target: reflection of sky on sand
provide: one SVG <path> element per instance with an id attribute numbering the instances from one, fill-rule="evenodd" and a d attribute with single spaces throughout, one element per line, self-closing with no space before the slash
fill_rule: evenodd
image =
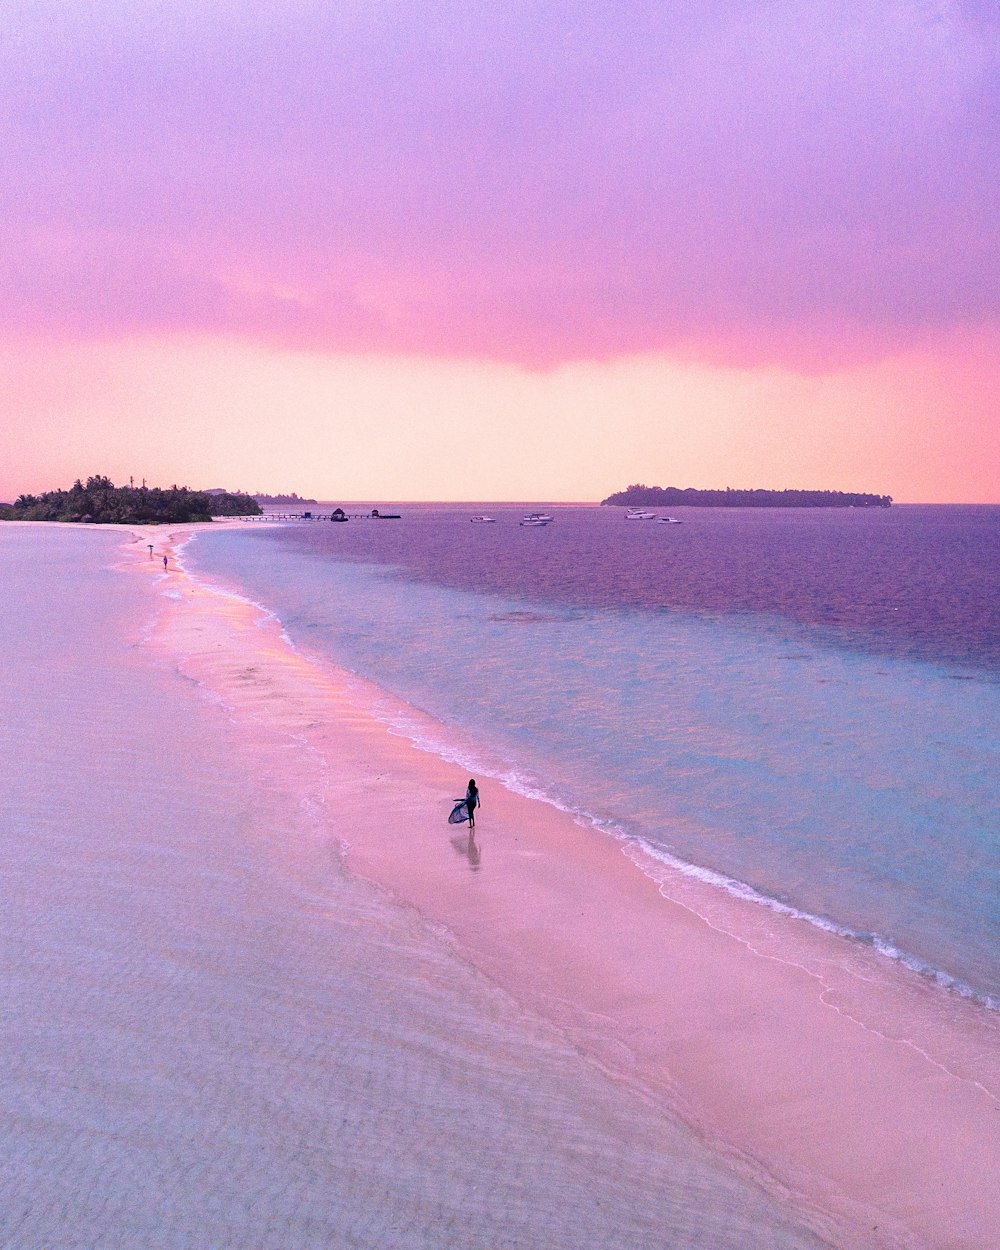
<path id="1" fill-rule="evenodd" d="M 127 1245 L 300 1248 L 396 1245 L 419 1248 L 658 1245 L 669 1228 L 672 1246 L 803 1249 L 817 1244 L 682 1132 L 589 1068 L 556 1035 L 467 968 L 408 911 L 344 875 L 317 796 L 295 789 L 305 767 L 292 752 L 281 770 L 268 772 L 224 712 L 137 641 L 152 611 L 136 581 L 100 568 L 121 535 L 4 530 L 0 534 L 8 609 L 0 626 L 6 661 L 0 670 L 0 834 L 4 861 L 0 937 L 8 991 L 0 1096 L 5 1114 L 5 1176 L 0 1241 L 12 1247 Z M 263 709 L 275 696 L 257 659 L 230 657 Z"/>

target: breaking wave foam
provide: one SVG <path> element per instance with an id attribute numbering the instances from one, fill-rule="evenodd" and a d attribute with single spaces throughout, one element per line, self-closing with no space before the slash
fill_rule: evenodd
<path id="1" fill-rule="evenodd" d="M 693 879 L 741 901 L 806 924 L 845 941 L 862 945 L 911 971 L 942 989 L 992 1012 L 1000 1013 L 1000 999 L 900 948 L 880 933 L 856 930 L 824 916 L 805 911 L 716 870 L 689 862 L 656 845 L 612 819 L 601 817 L 554 793 L 547 784 L 469 743 L 456 741 L 445 724 L 343 664 L 337 666 L 357 683 L 358 693 L 369 711 L 393 733 L 408 740 L 415 748 L 494 780 L 512 792 L 544 803 L 571 816 L 581 826 L 596 829 L 615 839 L 636 867 L 663 888 L 665 871 Z M 202 589 L 253 607 L 278 627 L 282 641 L 298 655 L 320 666 L 331 662 L 326 657 L 300 652 L 277 613 L 267 606 L 231 588 L 197 576 L 182 565 L 187 576 Z M 192 534 L 177 547 L 179 552 L 196 536 Z"/>
<path id="2" fill-rule="evenodd" d="M 404 711 L 390 705 L 396 696 L 388 696 L 380 708 L 378 699 L 369 708 L 393 732 L 408 739 L 416 748 L 491 778 L 517 794 L 545 803 L 571 816 L 580 825 L 598 830 L 614 838 L 637 868 L 661 886 L 665 884 L 664 870 L 705 884 L 741 901 L 806 924 L 845 941 L 862 945 L 928 980 L 941 989 L 975 1003 L 990 1011 L 1000 1013 L 1000 999 L 900 948 L 879 933 L 861 931 L 786 903 L 724 873 L 679 858 L 611 819 L 602 818 L 558 796 L 538 780 L 492 759 L 468 744 L 459 744 L 449 737 L 445 726 L 439 726 L 425 713 Z"/>

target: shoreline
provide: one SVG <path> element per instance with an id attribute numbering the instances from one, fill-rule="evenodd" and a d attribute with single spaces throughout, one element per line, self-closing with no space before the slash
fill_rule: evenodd
<path id="1" fill-rule="evenodd" d="M 789 1209 L 746 1180 L 684 1127 L 585 1060 L 558 1032 L 481 974 L 419 914 L 346 870 L 315 767 L 297 767 L 308 748 L 271 732 L 266 713 L 252 730 L 206 690 L 203 698 L 154 639 L 162 611 L 186 608 L 182 579 L 161 574 L 138 543 L 122 559 L 122 535 L 67 541 L 36 525 L 34 531 L 0 532 L 9 610 L 0 626 L 7 661 L 0 669 L 0 835 L 4 864 L 0 943 L 9 984 L 3 1028 L 8 1061 L 0 1072 L 6 1149 L 0 1242 L 14 1250 L 51 1246 L 211 1246 L 217 1250 L 304 1250 L 405 1245 L 408 1249 L 585 1250 L 666 1245 L 694 1250 L 823 1250 Z M 259 656 L 243 652 L 243 685 Z"/>
<path id="2" fill-rule="evenodd" d="M 811 1215 L 817 1229 L 843 1246 L 983 1246 L 1000 1234 L 1000 1189 L 991 1167 L 992 1118 L 1000 1107 L 1000 1031 L 984 1010 L 926 984 L 923 978 L 831 935 L 741 901 L 668 868 L 658 882 L 640 871 L 612 838 L 537 799 L 490 786 L 478 831 L 478 859 L 454 844 L 444 824 L 445 802 L 465 786 L 462 770 L 394 735 L 372 709 L 385 695 L 356 678 L 296 653 L 260 608 L 194 583 L 175 562 L 171 573 L 185 593 L 167 602 L 152 638 L 184 673 L 212 692 L 253 740 L 247 745 L 265 771 L 297 745 L 296 773 L 304 791 L 318 793 L 351 872 L 378 885 L 448 934 L 468 961 L 559 1030 L 594 1061 L 675 1112 L 714 1145 Z M 177 551 L 194 527 L 156 527 L 157 543 Z M 374 807 L 380 815 L 359 829 L 357 813 Z M 138 527 L 124 527 L 138 543 L 146 534 Z"/>

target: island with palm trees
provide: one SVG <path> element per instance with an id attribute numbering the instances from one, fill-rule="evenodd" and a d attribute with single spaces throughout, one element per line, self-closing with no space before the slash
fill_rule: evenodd
<path id="1" fill-rule="evenodd" d="M 601 501 L 602 505 L 625 506 L 636 508 L 693 506 L 704 507 L 781 507 L 790 508 L 849 507 L 853 508 L 890 507 L 893 501 L 889 495 L 828 490 L 813 490 L 791 489 L 782 490 L 725 488 L 721 489 L 704 489 L 650 486 L 633 484 Z"/>

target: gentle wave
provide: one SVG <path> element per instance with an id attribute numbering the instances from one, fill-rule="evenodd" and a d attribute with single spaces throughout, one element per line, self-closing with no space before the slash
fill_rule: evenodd
<path id="1" fill-rule="evenodd" d="M 827 917 L 810 913 L 759 891 L 748 884 L 711 869 L 688 862 L 652 845 L 641 837 L 626 834 L 629 845 L 626 849 L 637 848 L 643 857 L 650 859 L 678 874 L 698 880 L 731 896 L 789 918 L 804 922 L 819 930 L 874 950 L 878 954 L 902 965 L 943 989 L 994 1012 L 1000 1012 L 1000 999 L 976 989 L 961 979 L 924 961 L 900 948 L 878 933 L 863 932 L 841 925 Z M 660 885 L 656 868 L 642 861 L 638 855 L 630 854 L 633 863 Z"/>
<path id="2" fill-rule="evenodd" d="M 175 546 L 175 564 L 185 575 L 191 583 L 208 593 L 227 598 L 253 608 L 260 612 L 265 619 L 260 622 L 263 626 L 268 620 L 278 625 L 280 639 L 294 651 L 298 652 L 298 648 L 286 629 L 279 615 L 265 604 L 234 589 L 198 576 L 183 560 L 183 550 L 199 536 L 195 533 L 190 533 Z M 179 597 L 166 593 L 170 597 Z"/>
<path id="3" fill-rule="evenodd" d="M 921 976 L 939 988 L 994 1012 L 1000 1013 L 1000 999 L 896 946 L 881 934 L 852 929 L 829 918 L 806 911 L 764 893 L 745 882 L 715 870 L 682 859 L 658 847 L 612 820 L 600 817 L 556 796 L 541 784 L 510 767 L 495 764 L 469 747 L 446 740 L 404 713 L 382 710 L 375 704 L 369 709 L 394 732 L 405 737 L 418 749 L 491 778 L 517 794 L 543 802 L 571 816 L 581 826 L 596 829 L 614 838 L 634 865 L 658 884 L 663 885 L 662 868 L 698 881 L 742 901 L 811 926 L 836 937 L 863 946 Z"/>
<path id="4" fill-rule="evenodd" d="M 557 795 L 546 783 L 484 753 L 469 742 L 455 742 L 448 727 L 430 713 L 411 704 L 341 662 L 337 668 L 354 680 L 368 711 L 394 734 L 406 738 L 415 748 L 498 782 L 510 791 L 543 802 L 567 814 L 582 826 L 596 829 L 615 839 L 636 867 L 661 886 L 664 868 L 709 886 L 739 900 L 806 924 L 840 939 L 863 946 L 921 976 L 939 988 L 1000 1014 L 1000 999 L 895 945 L 880 933 L 861 931 L 791 905 L 738 879 L 675 856 L 612 819 L 603 818 Z M 282 641 L 300 657 L 321 667 L 331 663 L 324 655 L 301 651 L 290 637 L 279 614 L 261 602 L 231 588 L 191 573 L 179 559 L 178 564 L 195 585 L 209 592 L 251 606 L 262 614 L 261 625 L 270 620 L 278 627 Z M 177 547 L 178 553 L 197 536 L 192 534 Z"/>

